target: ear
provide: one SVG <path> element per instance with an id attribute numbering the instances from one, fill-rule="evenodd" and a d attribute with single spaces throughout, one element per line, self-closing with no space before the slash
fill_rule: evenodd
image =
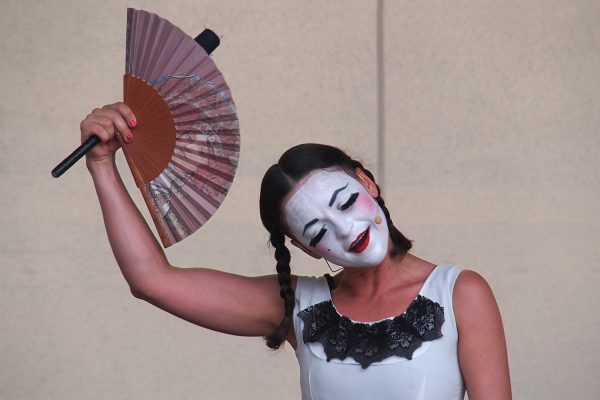
<path id="1" fill-rule="evenodd" d="M 355 170 L 358 179 L 371 195 L 373 198 L 377 198 L 379 195 L 379 191 L 374 181 L 370 179 L 360 167 L 356 167 Z"/>
<path id="2" fill-rule="evenodd" d="M 316 259 L 321 259 L 322 257 L 317 254 L 313 252 L 307 248 L 302 244 L 294 239 L 291 239 L 291 244 L 299 248 L 307 254 L 312 257 Z"/>

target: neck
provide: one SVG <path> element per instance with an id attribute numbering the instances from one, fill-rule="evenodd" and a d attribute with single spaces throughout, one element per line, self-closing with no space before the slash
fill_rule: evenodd
<path id="1" fill-rule="evenodd" d="M 388 252 L 388 256 L 377 266 L 368 268 L 345 268 L 336 278 L 336 291 L 342 290 L 356 298 L 367 298 L 372 299 L 376 293 L 385 293 L 386 289 L 391 288 L 405 280 L 411 275 L 414 269 L 413 266 L 422 261 L 417 257 L 409 253 L 403 255 L 399 255 L 394 258 L 390 257 Z"/>

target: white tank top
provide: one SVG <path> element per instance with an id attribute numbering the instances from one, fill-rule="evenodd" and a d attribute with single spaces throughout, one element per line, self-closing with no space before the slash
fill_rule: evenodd
<path id="1" fill-rule="evenodd" d="M 340 360 L 335 358 L 328 361 L 321 343 L 303 343 L 303 321 L 297 314 L 312 305 L 331 300 L 330 290 L 325 277 L 298 277 L 296 292 L 296 304 L 294 312 L 294 327 L 297 344 L 296 354 L 300 367 L 302 399 L 307 400 L 401 399 L 414 400 L 449 400 L 464 399 L 465 389 L 458 362 L 457 346 L 458 334 L 452 306 L 452 296 L 454 284 L 461 268 L 439 265 L 433 269 L 418 294 L 438 303 L 443 308 L 444 320 L 441 329 L 442 337 L 431 341 L 425 341 L 414 352 L 411 359 L 395 356 L 370 364 L 366 369 L 350 357 Z"/>

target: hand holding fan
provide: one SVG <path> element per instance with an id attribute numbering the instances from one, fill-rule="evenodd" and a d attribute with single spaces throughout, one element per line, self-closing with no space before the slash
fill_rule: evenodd
<path id="1" fill-rule="evenodd" d="M 135 141 L 129 143 L 121 142 L 122 148 L 137 185 L 140 189 L 165 247 L 182 240 L 203 225 L 216 211 L 224 199 L 232 183 L 239 157 L 239 127 L 234 104 L 228 87 L 208 53 L 218 45 L 218 37 L 207 30 L 194 40 L 174 25 L 154 14 L 139 10 L 127 9 L 126 66 L 124 80 L 124 101 L 137 117 Z M 69 157 L 53 170 L 53 176 L 58 176 L 100 140 L 92 137 Z M 197 42 L 202 43 L 207 49 L 200 46 Z"/>

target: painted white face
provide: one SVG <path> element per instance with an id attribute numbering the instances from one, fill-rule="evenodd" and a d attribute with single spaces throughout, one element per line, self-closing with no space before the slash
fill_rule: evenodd
<path id="1" fill-rule="evenodd" d="M 341 170 L 318 170 L 310 175 L 290 197 L 284 207 L 285 221 L 293 237 L 307 248 L 336 265 L 347 267 L 373 267 L 382 262 L 388 251 L 389 232 L 384 214 L 376 201 L 359 181 Z M 382 221 L 377 225 L 375 221 L 378 215 Z"/>

